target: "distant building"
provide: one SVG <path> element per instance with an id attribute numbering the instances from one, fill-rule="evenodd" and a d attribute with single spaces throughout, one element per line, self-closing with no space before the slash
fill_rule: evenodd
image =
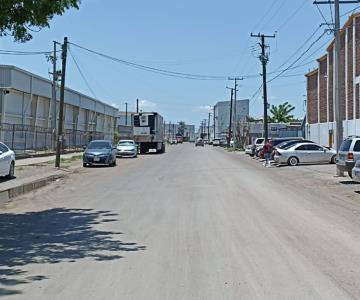
<path id="1" fill-rule="evenodd" d="M 219 137 L 224 137 L 228 135 L 229 122 L 230 116 L 230 101 L 221 101 L 216 103 L 214 111 L 215 111 L 215 129 L 216 137 L 221 138 Z M 236 100 L 236 109 L 234 104 L 232 122 L 234 124 L 238 122 L 245 121 L 249 114 L 249 99 L 243 100 Z"/>
<path id="2" fill-rule="evenodd" d="M 177 124 L 165 123 L 165 139 L 174 138 L 177 133 L 179 133 L 179 124 Z M 186 140 L 193 139 L 191 140 L 195 139 L 195 125 L 185 125 L 184 134 L 184 139 Z"/>

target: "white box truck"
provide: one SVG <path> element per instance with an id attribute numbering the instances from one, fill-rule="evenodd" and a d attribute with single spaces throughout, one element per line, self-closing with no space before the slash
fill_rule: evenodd
<path id="1" fill-rule="evenodd" d="M 156 112 L 142 112 L 133 114 L 133 134 L 135 142 L 137 143 L 140 154 L 144 154 L 151 149 L 155 149 L 157 153 L 165 153 L 164 132 L 163 117 Z"/>

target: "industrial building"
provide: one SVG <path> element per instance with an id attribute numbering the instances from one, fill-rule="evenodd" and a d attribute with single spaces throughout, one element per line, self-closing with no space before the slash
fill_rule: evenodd
<path id="1" fill-rule="evenodd" d="M 1 126 L 0 135 L 2 140 L 15 150 L 25 150 L 52 149 L 54 145 L 56 129 L 58 118 L 60 92 L 58 86 L 56 89 L 56 107 L 52 98 L 52 82 L 49 80 L 16 67 L 8 65 L 0 65 L 0 116 Z M 64 146 L 73 147 L 80 146 L 87 143 L 91 139 L 99 138 L 112 139 L 114 134 L 118 109 L 98 100 L 68 88 L 65 89 L 64 124 Z"/>
<path id="2" fill-rule="evenodd" d="M 307 80 L 307 113 L 306 138 L 331 147 L 336 147 L 336 137 L 335 108 L 334 59 L 335 55 L 334 50 L 334 39 L 328 47 L 326 54 L 318 59 L 318 68 L 306 74 Z M 356 13 L 349 17 L 347 21 L 341 29 L 340 34 L 340 60 L 339 64 L 340 80 L 340 114 L 343 126 L 343 136 L 346 137 L 350 135 L 360 135 L 360 31 L 360 13 Z"/>
<path id="3" fill-rule="evenodd" d="M 177 124 L 165 123 L 165 133 L 164 131 L 165 137 L 166 139 L 173 138 L 175 138 L 175 136 L 178 132 L 179 134 L 179 124 Z M 184 127 L 184 140 L 186 141 L 191 140 L 195 140 L 195 125 L 187 125 L 187 123 Z"/>
<path id="4" fill-rule="evenodd" d="M 215 121 L 215 133 L 217 138 L 223 138 L 228 135 L 228 131 L 230 119 L 230 101 L 221 101 L 216 103 L 214 107 Z M 236 100 L 236 104 L 233 104 L 233 109 L 232 124 L 236 124 L 239 122 L 245 121 L 249 115 L 249 99 L 243 100 Z"/>

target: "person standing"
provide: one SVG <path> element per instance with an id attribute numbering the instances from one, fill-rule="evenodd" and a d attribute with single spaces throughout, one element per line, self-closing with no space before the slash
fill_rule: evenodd
<path id="1" fill-rule="evenodd" d="M 270 157 L 272 150 L 272 146 L 271 142 L 267 141 L 264 146 L 263 149 L 264 159 L 265 157 L 264 167 L 270 167 Z"/>

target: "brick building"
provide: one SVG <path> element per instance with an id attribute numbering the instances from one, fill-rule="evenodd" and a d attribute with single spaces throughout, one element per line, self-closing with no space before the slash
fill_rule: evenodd
<path id="1" fill-rule="evenodd" d="M 321 144 L 335 147 L 335 136 L 336 132 L 335 115 L 335 107 L 334 98 L 335 94 L 334 79 L 334 39 L 326 50 L 327 53 L 318 59 L 318 68 L 306 74 L 307 80 L 307 114 L 306 137 Z M 360 101 L 359 97 L 360 83 L 360 13 L 351 15 L 342 28 L 340 36 L 341 42 L 341 57 L 339 66 L 340 78 L 341 82 L 340 87 L 340 114 L 343 121 L 343 137 L 356 134 L 360 136 Z"/>

